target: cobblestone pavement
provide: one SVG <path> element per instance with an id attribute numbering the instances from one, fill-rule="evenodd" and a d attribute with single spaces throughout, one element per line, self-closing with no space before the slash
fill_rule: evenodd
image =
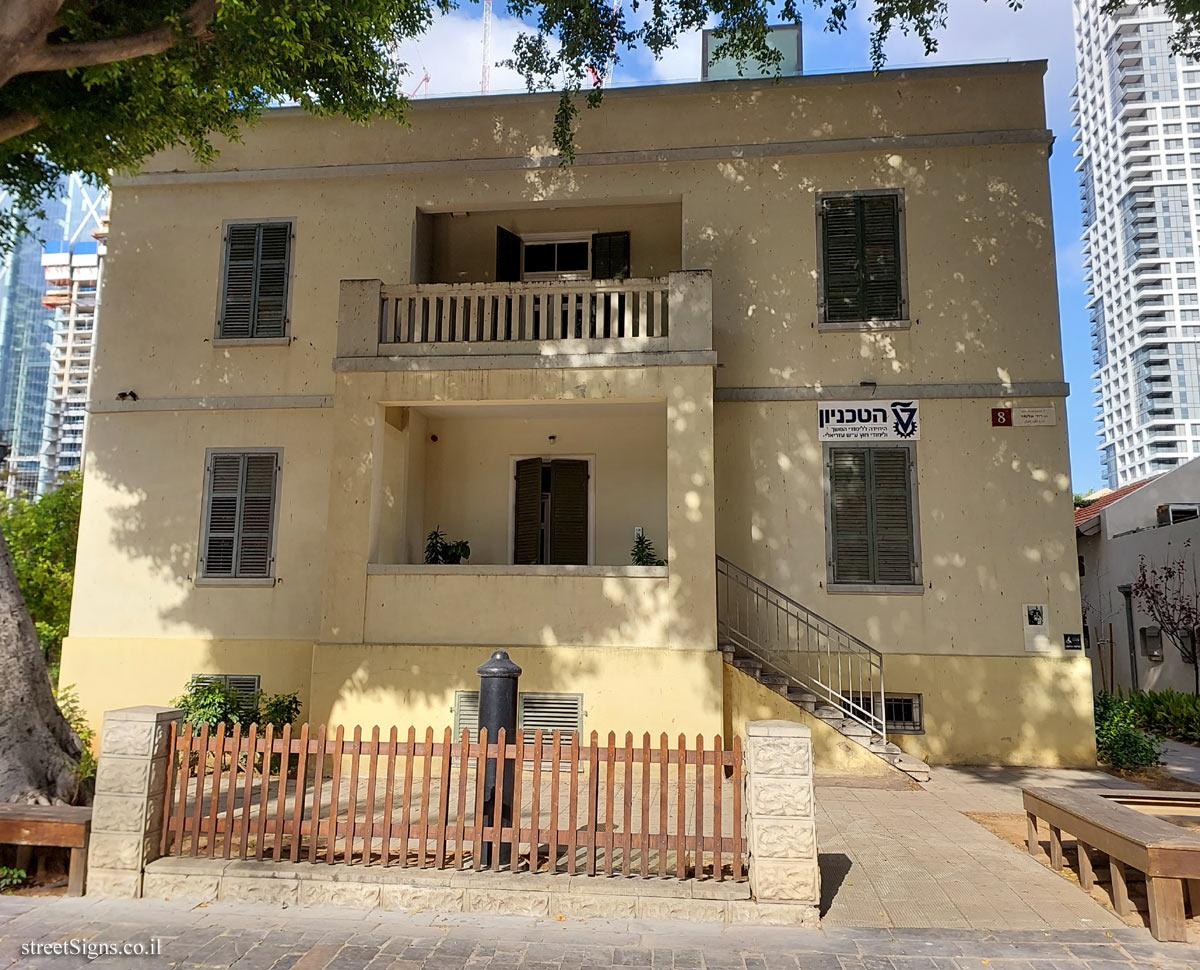
<path id="1" fill-rule="evenodd" d="M 609 921 L 551 921 L 515 917 L 414 915 L 367 911 L 302 909 L 213 903 L 205 906 L 138 901 L 0 898 L 0 968 L 126 970 L 168 968 L 195 970 L 565 970 L 608 967 L 692 970 L 1097 970 L 1149 967 L 1200 970 L 1200 947 L 1155 943 L 1142 929 L 988 931 L 967 929 L 893 929 L 837 928 L 819 930 Z M 90 961 L 84 954 L 22 956 L 22 945 L 64 943 L 86 940 L 90 945 L 161 942 L 161 956 L 101 955 Z"/>

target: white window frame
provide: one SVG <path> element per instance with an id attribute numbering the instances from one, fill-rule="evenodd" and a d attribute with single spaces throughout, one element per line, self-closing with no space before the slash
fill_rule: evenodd
<path id="1" fill-rule="evenodd" d="M 196 563 L 193 584 L 199 587 L 273 587 L 277 580 L 277 567 L 279 532 L 279 518 L 282 490 L 282 472 L 284 465 L 284 451 L 282 447 L 220 447 L 206 449 L 202 474 L 202 485 L 203 495 Z M 212 457 L 221 454 L 272 454 L 276 456 L 277 469 L 275 477 L 272 510 L 270 561 L 269 575 L 265 577 L 225 577 L 204 575 L 204 560 L 211 500 L 211 479 L 209 471 Z"/>
<path id="2" fill-rule="evenodd" d="M 592 272 L 592 237 L 596 234 L 596 230 L 580 230 L 565 232 L 520 234 L 521 244 L 521 281 L 562 281 L 590 280 Z M 558 272 L 525 272 L 525 248 L 527 244 L 566 243 L 586 242 L 588 258 L 586 271 Z"/>
<path id="3" fill-rule="evenodd" d="M 506 563 L 512 564 L 515 553 L 515 529 L 516 467 L 517 462 L 534 458 L 539 458 L 544 462 L 556 460 L 586 460 L 588 464 L 588 553 L 586 565 L 595 565 L 595 516 L 596 512 L 595 461 L 595 454 L 520 454 L 510 455 L 508 479 L 508 501 L 507 510 L 508 518 Z M 569 569 L 569 566 L 542 565 L 524 566 L 530 569 Z"/>

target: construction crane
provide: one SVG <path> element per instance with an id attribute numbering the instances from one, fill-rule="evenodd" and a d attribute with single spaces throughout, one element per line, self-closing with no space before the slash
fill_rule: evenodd
<path id="1" fill-rule="evenodd" d="M 596 87 L 602 87 L 606 85 L 611 85 L 615 67 L 616 52 L 614 43 L 607 60 L 599 72 L 595 67 L 588 65 L 586 71 L 591 82 Z M 621 0 L 613 0 L 612 11 L 615 16 L 620 7 Z"/>
<path id="2" fill-rule="evenodd" d="M 410 98 L 418 96 L 418 94 L 424 87 L 423 96 L 429 96 L 429 85 L 432 77 L 426 68 L 422 77 L 409 94 Z"/>
<path id="3" fill-rule="evenodd" d="M 482 94 L 488 94 L 490 90 L 491 44 L 492 0 L 483 0 L 483 58 L 480 90 Z"/>

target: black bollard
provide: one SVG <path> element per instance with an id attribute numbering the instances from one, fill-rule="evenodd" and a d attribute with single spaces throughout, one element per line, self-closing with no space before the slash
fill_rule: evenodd
<path id="1" fill-rule="evenodd" d="M 515 743 L 517 716 L 518 681 L 522 671 L 509 657 L 506 651 L 498 650 L 477 670 L 480 680 L 479 705 L 479 726 L 487 730 L 489 744 L 495 744 L 501 727 L 505 730 L 506 745 Z M 490 825 L 495 817 L 496 783 L 496 759 L 487 759 L 484 780 L 484 819 L 475 823 Z M 501 804 L 502 825 L 511 826 L 514 782 L 514 763 L 505 759 L 503 770 L 503 790 Z M 499 860 L 492 860 L 492 843 L 484 843 L 483 866 L 497 868 L 509 864 L 512 846 L 506 841 L 501 847 Z"/>

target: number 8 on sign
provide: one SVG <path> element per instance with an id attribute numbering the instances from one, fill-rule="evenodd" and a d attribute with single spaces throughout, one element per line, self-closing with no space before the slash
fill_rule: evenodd
<path id="1" fill-rule="evenodd" d="M 1007 427 L 1012 425 L 1012 408 L 991 408 L 991 425 L 994 427 Z"/>

